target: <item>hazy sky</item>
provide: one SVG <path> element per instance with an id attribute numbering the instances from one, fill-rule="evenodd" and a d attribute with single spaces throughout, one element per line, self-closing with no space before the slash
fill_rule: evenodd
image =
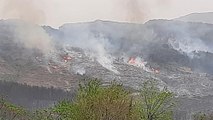
<path id="1" fill-rule="evenodd" d="M 0 0 L 0 18 L 2 19 L 13 18 L 17 18 L 43 25 L 44 24 L 53 26 L 57 27 L 65 23 L 74 22 L 79 22 L 92 21 L 97 19 L 117 21 L 126 22 L 133 22 L 142 23 L 148 20 L 153 19 L 160 19 L 158 18 L 166 19 L 170 19 L 185 15 L 190 13 L 199 12 L 213 12 L 213 0 Z"/>

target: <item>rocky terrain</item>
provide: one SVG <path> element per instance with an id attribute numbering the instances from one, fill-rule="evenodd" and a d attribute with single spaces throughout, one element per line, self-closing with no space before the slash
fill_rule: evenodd
<path id="1" fill-rule="evenodd" d="M 16 20 L 0 20 L 0 79 L 3 81 L 11 81 L 32 86 L 37 86 L 50 88 L 51 87 L 62 89 L 66 91 L 74 92 L 77 88 L 79 81 L 87 77 L 93 77 L 102 79 L 103 83 L 108 83 L 115 80 L 123 84 L 136 90 L 140 88 L 141 83 L 149 79 L 156 79 L 159 83 L 159 87 L 166 87 L 177 95 L 181 102 L 179 108 L 180 114 L 184 113 L 191 114 L 194 112 L 212 110 L 213 82 L 213 33 L 213 24 L 192 23 L 170 20 L 156 20 L 150 21 L 144 24 L 138 24 L 120 23 L 104 21 L 97 21 L 86 23 L 66 24 L 57 29 L 52 28 L 49 26 L 38 26 Z"/>

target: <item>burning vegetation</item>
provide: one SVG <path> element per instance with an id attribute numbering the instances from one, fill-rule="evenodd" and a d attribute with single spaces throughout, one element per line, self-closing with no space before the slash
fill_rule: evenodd
<path id="1" fill-rule="evenodd" d="M 212 78 L 213 63 L 212 62 L 213 54 L 210 46 L 212 45 L 211 38 L 212 25 L 198 24 L 161 20 L 151 21 L 143 25 L 137 24 L 114 23 L 101 21 L 97 21 L 89 23 L 75 24 L 69 24 L 62 26 L 58 29 L 54 29 L 50 27 L 42 27 L 18 21 L 7 21 L 2 20 L 0 23 L 0 39 L 0 75 L 1 80 L 13 81 L 30 85 L 35 86 L 55 87 L 70 91 L 76 87 L 78 78 L 93 77 L 98 78 L 107 83 L 113 80 L 120 81 L 126 86 L 136 89 L 138 88 L 138 83 L 142 82 L 148 78 L 156 78 L 160 83 L 159 87 L 163 86 L 167 86 L 169 90 L 173 92 L 178 96 L 189 96 L 187 97 L 201 96 L 200 97 L 213 95 L 211 87 L 213 85 Z M 200 34 L 195 28 L 203 29 L 206 34 Z M 186 24 L 189 28 L 185 29 Z M 169 29 L 167 26 L 171 26 Z M 188 33 L 188 35 L 183 34 Z"/>

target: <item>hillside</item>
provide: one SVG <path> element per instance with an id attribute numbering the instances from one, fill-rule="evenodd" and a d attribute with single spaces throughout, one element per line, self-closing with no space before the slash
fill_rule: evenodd
<path id="1" fill-rule="evenodd" d="M 23 21 L 9 20 L 0 20 L 0 79 L 4 81 L 11 81 L 32 86 L 52 87 L 74 92 L 77 88 L 79 80 L 92 77 L 102 79 L 102 83 L 108 83 L 115 80 L 121 83 L 125 86 L 138 90 L 141 83 L 148 79 L 156 79 L 159 83 L 159 87 L 165 86 L 181 98 L 186 99 L 182 104 L 196 103 L 197 97 L 201 99 L 210 98 L 213 94 L 213 60 L 212 62 L 213 54 L 213 33 L 213 25 L 201 23 L 190 23 L 178 21 L 166 20 L 156 20 L 150 21 L 144 24 L 139 24 L 119 23 L 107 21 L 96 21 L 87 23 L 65 24 L 58 29 L 54 29 L 49 26 L 42 26 L 32 25 Z M 194 110 L 203 110 L 206 108 L 190 106 L 188 109 L 183 106 L 181 110 L 184 110 L 191 114 Z M 213 106 L 212 103 L 207 106 Z M 208 107 L 207 110 L 213 110 Z"/>

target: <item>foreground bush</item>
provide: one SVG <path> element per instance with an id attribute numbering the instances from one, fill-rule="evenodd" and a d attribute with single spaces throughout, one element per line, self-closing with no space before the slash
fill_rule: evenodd
<path id="1" fill-rule="evenodd" d="M 143 120 L 172 120 L 173 114 L 173 109 L 175 105 L 174 102 L 174 96 L 172 92 L 170 92 L 165 88 L 162 90 L 158 89 L 156 84 L 155 81 L 146 81 L 142 86 L 142 88 L 140 96 L 140 101 L 139 99 L 140 104 L 139 108 L 140 112 L 140 119 Z"/>
<path id="2" fill-rule="evenodd" d="M 62 119 L 71 120 L 130 120 L 137 119 L 134 112 L 135 108 L 132 98 L 130 96 L 129 92 L 128 92 L 120 85 L 112 83 L 109 87 L 101 87 L 99 82 L 96 80 L 92 80 L 94 81 L 91 81 L 85 86 L 80 85 L 80 87 L 76 100 L 73 102 L 64 101 L 55 107 L 55 112 L 56 112 L 61 115 Z"/>
<path id="3" fill-rule="evenodd" d="M 148 81 L 143 84 L 139 95 L 134 95 L 127 90 L 121 85 L 116 83 L 113 83 L 108 86 L 101 86 L 101 83 L 97 80 L 92 80 L 85 84 L 80 84 L 79 87 L 76 98 L 72 101 L 68 101 L 68 100 L 60 102 L 52 108 L 49 108 L 45 110 L 38 110 L 32 113 L 27 112 L 21 108 L 8 103 L 4 101 L 2 105 L 1 112 L 0 116 L 5 120 L 37 120 L 172 120 L 172 111 L 174 106 L 173 101 L 173 94 L 166 89 L 160 90 L 156 87 L 156 83 L 153 81 Z"/>

